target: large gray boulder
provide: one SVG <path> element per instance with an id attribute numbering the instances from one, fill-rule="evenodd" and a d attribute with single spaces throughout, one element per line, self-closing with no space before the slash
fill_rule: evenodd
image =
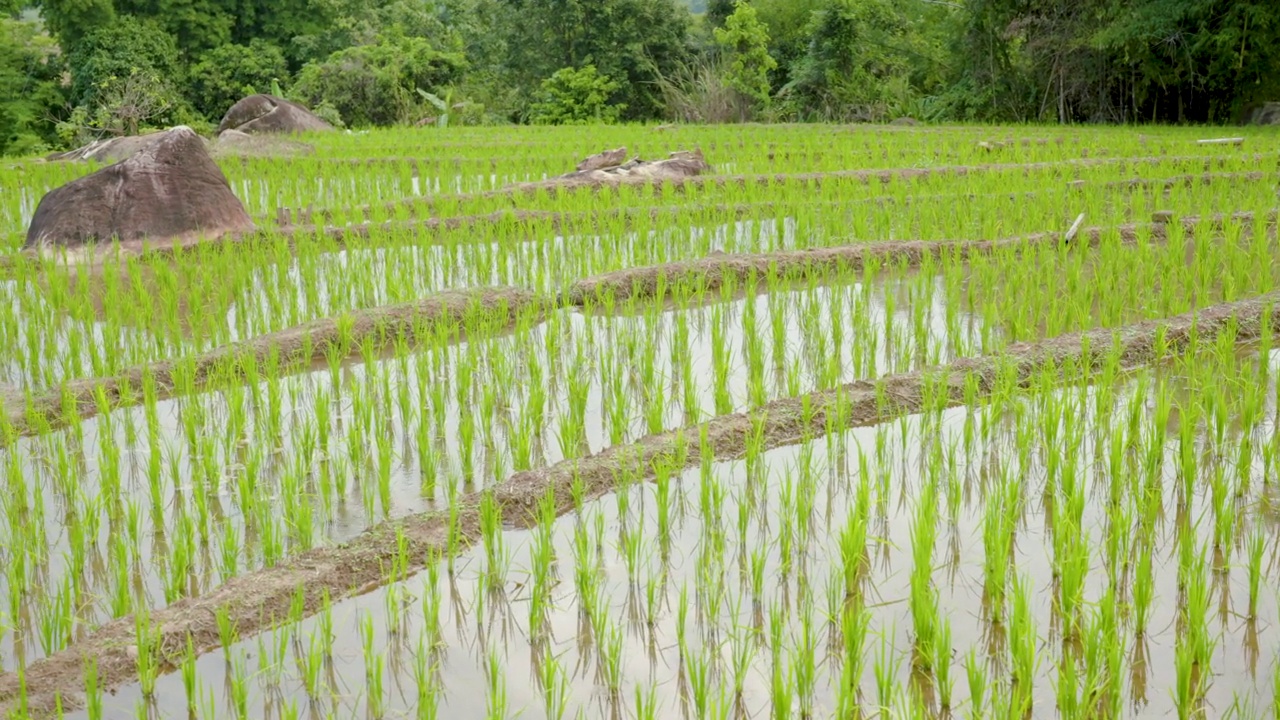
<path id="1" fill-rule="evenodd" d="M 216 158 L 225 157 L 253 157 L 310 155 L 316 150 L 312 145 L 277 135 L 252 135 L 233 129 L 222 131 L 209 147 L 211 155 Z"/>
<path id="2" fill-rule="evenodd" d="M 1251 123 L 1259 125 L 1280 125 L 1280 102 L 1269 102 L 1253 110 L 1251 117 Z"/>
<path id="3" fill-rule="evenodd" d="M 53 247 L 74 248 L 118 239 L 123 243 L 149 242 L 170 240 L 187 241 L 252 230 L 254 226 L 242 203 L 233 193 L 220 168 L 211 159 L 201 138 L 189 128 L 180 126 L 160 134 L 149 146 L 131 157 L 52 190 L 41 199 L 32 218 L 24 247 L 30 249 Z"/>
<path id="4" fill-rule="evenodd" d="M 100 139 L 76 149 L 51 155 L 46 158 L 52 161 L 94 161 L 105 164 L 115 163 L 128 158 L 151 146 L 164 135 L 165 130 L 141 135 Z"/>
<path id="5" fill-rule="evenodd" d="M 333 130 L 332 126 L 301 105 L 272 95 L 256 94 L 244 98 L 236 103 L 227 111 L 217 129 L 218 135 L 228 130 L 236 130 L 245 134 L 296 133 Z"/>

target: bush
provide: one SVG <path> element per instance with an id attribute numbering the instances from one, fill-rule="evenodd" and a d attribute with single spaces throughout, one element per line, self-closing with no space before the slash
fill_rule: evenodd
<path id="1" fill-rule="evenodd" d="M 727 66 L 726 84 L 748 101 L 758 110 L 766 109 L 770 100 L 770 88 L 769 73 L 777 67 L 777 63 L 768 53 L 769 36 L 767 29 L 759 20 L 755 9 L 748 3 L 738 0 L 732 13 L 725 21 L 724 26 L 714 29 L 714 37 L 724 56 Z M 739 119 L 745 120 L 750 118 L 744 116 Z"/>
<path id="2" fill-rule="evenodd" d="M 415 37 L 399 37 L 381 41 L 377 44 L 353 47 L 335 52 L 322 62 L 307 64 L 300 72 L 289 94 L 309 106 L 316 107 L 328 104 L 338 111 L 347 126 L 387 126 L 412 120 L 422 102 L 415 90 L 434 88 L 452 83 L 467 65 L 461 53 L 437 51 L 426 39 Z"/>
<path id="3" fill-rule="evenodd" d="M 284 56 L 280 49 L 267 42 L 255 38 L 249 45 L 227 44 L 206 53 L 192 69 L 190 98 L 196 110 L 211 119 L 218 119 L 237 101 L 248 95 L 270 92 L 273 81 L 287 83 L 288 70 Z"/>
<path id="4" fill-rule="evenodd" d="M 528 120 L 535 124 L 584 124 L 592 122 L 612 123 L 617 121 L 626 106 L 621 104 L 609 104 L 608 99 L 620 88 L 620 84 L 598 73 L 594 65 L 586 65 L 580 69 L 566 68 L 560 69 L 541 83 L 537 101 L 530 106 Z"/>
<path id="5" fill-rule="evenodd" d="M 61 57 L 52 39 L 38 32 L 35 24 L 0 18 L 0 154 L 23 155 L 45 152 L 57 139 L 47 118 L 54 116 L 65 102 L 61 80 L 62 68 Z"/>
<path id="6" fill-rule="evenodd" d="M 127 76 L 112 76 L 98 85 L 94 106 L 80 105 L 75 107 L 68 119 L 56 125 L 57 132 L 63 144 L 80 145 L 104 135 L 136 135 L 148 130 L 159 129 L 178 124 L 197 125 L 200 119 L 193 116 L 184 101 L 170 83 L 150 69 L 136 69 Z"/>
<path id="7" fill-rule="evenodd" d="M 180 85 L 184 78 L 179 52 L 174 37 L 152 21 L 123 15 L 85 35 L 83 39 L 74 45 L 68 56 L 68 64 L 71 70 L 71 86 L 70 99 L 73 105 L 96 106 L 113 81 L 141 74 L 151 76 L 171 86 Z"/>

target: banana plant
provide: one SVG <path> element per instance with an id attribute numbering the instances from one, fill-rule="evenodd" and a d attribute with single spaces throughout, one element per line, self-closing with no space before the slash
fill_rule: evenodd
<path id="1" fill-rule="evenodd" d="M 425 91 L 420 88 L 415 88 L 418 94 L 430 103 L 437 109 L 439 113 L 436 119 L 436 126 L 442 128 L 449 126 L 450 115 L 455 106 L 453 102 L 454 90 L 450 88 L 447 92 L 444 99 L 432 93 Z"/>

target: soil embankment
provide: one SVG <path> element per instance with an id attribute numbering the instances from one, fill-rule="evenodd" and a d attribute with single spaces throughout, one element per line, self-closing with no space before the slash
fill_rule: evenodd
<path id="1" fill-rule="evenodd" d="M 1026 175 L 1038 171 L 1066 168 L 1088 168 L 1118 165 L 1122 173 L 1134 168 L 1156 165 L 1169 165 L 1172 169 L 1196 172 L 1173 179 L 1177 183 L 1189 182 L 1186 178 L 1216 175 L 1223 179 L 1240 173 L 1220 171 L 1230 164 L 1245 160 L 1272 171 L 1280 168 L 1280 153 L 1258 153 L 1250 155 L 1217 155 L 1070 159 L 1029 163 L 996 163 L 972 165 L 942 165 L 930 167 L 829 171 L 798 173 L 706 174 L 674 179 L 653 180 L 648 183 L 679 189 L 708 187 L 727 188 L 766 187 L 800 182 L 811 187 L 818 187 L 828 182 L 859 182 L 867 186 L 876 181 L 887 184 L 895 180 L 940 177 L 961 177 L 991 173 L 1022 171 Z M 514 199 L 531 195 L 567 192 L 599 191 L 601 186 L 588 183 L 549 185 L 541 181 L 514 184 L 495 190 L 481 192 L 417 197 L 383 203 L 382 207 L 390 214 L 407 207 L 412 215 L 436 215 L 463 202 L 477 200 Z M 310 217 L 299 224 L 320 226 L 332 223 L 336 213 L 329 209 L 317 209 L 309 213 Z M 372 219 L 373 205 L 348 208 L 348 215 Z"/>
<path id="2" fill-rule="evenodd" d="M 244 375 L 243 369 L 251 362 L 260 366 L 274 355 L 281 367 L 297 371 L 325 358 L 334 345 L 345 353 L 353 352 L 368 337 L 389 341 L 403 336 L 412 341 L 419 332 L 429 332 L 442 323 L 460 325 L 482 319 L 485 327 L 508 328 L 522 312 L 543 310 L 545 303 L 533 292 L 510 288 L 483 288 L 474 290 L 442 292 L 414 302 L 372 308 L 336 318 L 327 318 L 218 348 L 185 360 L 153 362 L 130 368 L 110 377 L 73 380 L 34 398 L 30 407 L 5 405 L 10 432 L 18 436 L 41 432 L 66 423 L 72 416 L 91 417 L 99 412 L 98 396 L 100 392 L 111 409 L 141 403 L 144 379 L 148 378 L 155 383 L 157 399 L 167 399 L 180 393 L 179 373 L 189 373 L 187 388 L 199 391 Z M 0 432 L 0 445 L 6 433 Z"/>
<path id="3" fill-rule="evenodd" d="M 1002 250 L 1063 241 L 1068 232 L 1046 232 L 988 241 L 904 241 L 865 243 L 800 250 L 759 253 L 716 254 L 698 259 L 622 270 L 578 281 L 565 292 L 562 304 L 580 306 L 605 293 L 617 300 L 654 296 L 664 288 L 683 287 L 703 291 L 715 291 L 731 279 L 737 287 L 751 280 L 762 282 L 770 273 L 796 280 L 843 270 L 859 271 L 870 263 L 897 263 L 910 267 L 920 266 L 926 258 L 956 257 L 961 260 Z M 1158 222 L 1107 227 L 1080 228 L 1069 242 L 1096 246 L 1110 233 L 1117 233 L 1123 242 L 1135 242 L 1144 232 L 1151 241 L 1162 241 L 1168 236 L 1168 224 Z M 1253 224 L 1253 212 L 1207 217 L 1189 216 L 1171 221 L 1180 223 L 1184 232 L 1191 235 L 1206 220 L 1213 231 L 1229 220 Z M 1274 226 L 1277 214 L 1274 210 L 1267 217 L 1268 226 Z"/>
<path id="4" fill-rule="evenodd" d="M 1068 233 L 1046 232 L 988 241 L 895 241 L 765 253 L 721 253 L 698 259 L 615 271 L 575 282 L 557 298 L 544 298 L 531 291 L 512 288 L 484 288 L 440 293 L 414 302 L 359 311 L 342 318 L 328 318 L 211 350 L 186 361 L 158 361 L 127 369 L 112 377 L 79 379 L 36 396 L 30 404 L 4 403 L 6 419 L 14 437 L 38 433 L 64 424 L 73 416 L 88 418 L 100 412 L 97 396 L 100 387 L 110 408 L 129 406 L 144 400 L 140 391 L 144 377 L 154 378 L 160 400 L 176 396 L 179 391 L 174 374 L 185 366 L 192 375 L 188 390 L 200 392 L 244 373 L 238 369 L 251 359 L 261 364 L 275 352 L 282 366 L 297 368 L 324 358 L 330 346 L 343 340 L 340 321 L 350 322 L 346 340 L 353 349 L 370 335 L 391 338 L 442 322 L 462 322 L 470 313 L 481 312 L 497 318 L 499 327 L 509 327 L 521 312 L 587 307 L 604 294 L 616 300 L 662 298 L 678 287 L 694 293 L 714 291 L 731 282 L 736 288 L 763 282 L 772 274 L 793 281 L 845 271 L 857 272 L 872 263 L 917 267 L 927 259 L 953 256 L 961 260 L 1000 251 L 1062 242 Z M 1095 246 L 1110 233 L 1117 233 L 1123 242 L 1134 242 L 1144 233 L 1152 242 L 1166 239 L 1169 225 L 1161 222 L 1079 229 L 1071 242 Z M 1175 220 L 1189 236 L 1205 222 L 1215 231 L 1228 220 L 1253 224 L 1252 212 L 1207 217 L 1189 216 Z M 1274 229 L 1278 213 L 1272 210 L 1266 218 L 1268 228 Z M 0 424 L 0 445 L 4 445 L 4 426 Z"/>

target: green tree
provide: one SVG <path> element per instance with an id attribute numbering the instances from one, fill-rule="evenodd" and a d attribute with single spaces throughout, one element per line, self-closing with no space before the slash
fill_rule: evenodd
<path id="1" fill-rule="evenodd" d="M 933 5 L 922 0 L 827 0 L 826 5 L 812 15 L 808 52 L 792 66 L 791 80 L 785 90 L 802 112 L 825 119 L 878 121 L 905 114 L 920 114 L 927 98 L 938 91 L 945 76 L 942 60 L 944 41 L 937 29 L 945 26 L 930 9 Z"/>
<path id="2" fill-rule="evenodd" d="M 175 38 L 153 21 L 122 14 L 109 23 L 87 34 L 76 43 L 68 54 L 71 81 L 70 98 L 73 105 L 94 106 L 112 83 L 137 75 L 151 75 L 159 81 L 175 87 L 181 84 L 185 76 Z"/>
<path id="3" fill-rule="evenodd" d="M 61 57 L 52 38 L 39 32 L 35 24 L 0 18 L 0 154 L 29 154 L 46 149 L 57 143 L 52 121 L 66 102 L 61 80 L 63 69 Z"/>
<path id="4" fill-rule="evenodd" d="M 658 118 L 663 107 L 657 80 L 676 71 L 690 57 L 690 15 L 686 6 L 673 0 L 501 0 L 502 13 L 498 18 L 508 51 L 502 68 L 505 81 L 522 94 L 521 104 L 527 107 L 543 80 L 562 68 L 581 68 L 590 65 L 619 84 L 611 103 L 625 105 L 624 119 Z"/>
<path id="5" fill-rule="evenodd" d="M 953 52 L 951 90 L 947 97 L 948 112 L 964 117 L 1122 122 L 1149 121 L 1228 122 L 1238 120 L 1251 102 L 1274 97 L 1280 90 L 1280 19 L 1271 0 L 1238 0 L 1227 3 L 1205 0 L 1080 0 L 1070 3 L 1047 0 L 971 0 L 962 7 L 963 31 L 956 34 Z"/>
<path id="6" fill-rule="evenodd" d="M 337 110 L 345 124 L 352 126 L 386 126 L 416 120 L 415 111 L 421 107 L 421 99 L 416 90 L 441 87 L 455 82 L 466 67 L 466 61 L 462 54 L 438 50 L 423 37 L 390 37 L 376 44 L 357 46 L 335 52 L 324 61 L 303 66 L 290 92 L 292 96 L 312 106 L 329 105 Z"/>
<path id="7" fill-rule="evenodd" d="M 705 17 L 707 21 L 713 29 L 723 27 L 729 17 L 736 11 L 737 0 L 709 0 L 706 6 Z"/>
<path id="8" fill-rule="evenodd" d="M 770 38 L 768 51 L 778 64 L 771 76 L 774 91 L 780 89 L 790 81 L 792 68 L 807 54 L 814 13 L 823 7 L 827 0 L 752 0 L 751 5 L 756 9 L 758 17 L 765 26 Z"/>
<path id="9" fill-rule="evenodd" d="M 40 0 L 39 4 L 42 18 L 47 28 L 58 40 L 64 52 L 68 52 L 86 35 L 111 23 L 115 16 L 115 8 L 111 0 Z"/>
<path id="10" fill-rule="evenodd" d="M 579 69 L 563 68 L 542 83 L 537 101 L 530 106 L 528 120 L 535 124 L 583 124 L 595 122 L 612 123 L 617 121 L 625 108 L 621 105 L 609 103 L 609 98 L 617 91 L 619 84 L 605 76 L 601 75 L 592 64 Z"/>
<path id="11" fill-rule="evenodd" d="M 749 3 L 738 0 L 734 11 L 726 20 L 723 28 L 715 28 L 714 35 L 727 63 L 727 85 L 752 103 L 757 110 L 767 107 L 770 99 L 770 88 L 769 73 L 778 65 L 768 52 L 768 30 L 759 20 L 755 10 Z"/>
<path id="12" fill-rule="evenodd" d="M 231 42 L 232 30 L 236 21 L 234 13 L 235 8 L 226 0 L 114 0 L 115 9 L 118 14 L 151 20 L 173 37 L 177 46 L 186 58 L 192 58 L 205 51 Z"/>
<path id="13" fill-rule="evenodd" d="M 289 76 L 286 60 L 280 49 L 262 40 L 253 40 L 247 45 L 227 44 L 206 53 L 192 69 L 189 95 L 195 108 L 206 117 L 212 119 L 219 117 L 233 104 L 246 95 L 269 92 L 274 81 L 287 85 Z"/>

